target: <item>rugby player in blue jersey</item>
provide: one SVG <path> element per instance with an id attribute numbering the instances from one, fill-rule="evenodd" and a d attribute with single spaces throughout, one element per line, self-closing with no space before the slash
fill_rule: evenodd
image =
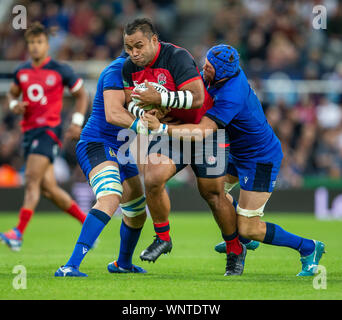
<path id="1" fill-rule="evenodd" d="M 239 203 L 236 203 L 236 210 L 238 217 L 238 228 L 239 234 L 246 238 L 256 240 L 267 244 L 292 248 L 298 251 L 301 257 L 302 269 L 298 276 L 312 276 L 316 271 L 320 260 L 325 250 L 325 244 L 319 241 L 307 239 L 288 232 L 276 224 L 265 222 L 260 219 L 264 214 L 264 208 L 274 188 L 283 156 L 280 142 L 267 121 L 260 103 L 255 93 L 251 88 L 243 71 L 239 65 L 239 54 L 232 46 L 222 44 L 211 48 L 208 52 L 203 69 L 203 77 L 207 90 L 214 100 L 214 106 L 207 111 L 199 124 L 193 124 L 173 125 L 161 124 L 155 116 L 148 114 L 144 115 L 143 120 L 148 121 L 149 130 L 158 130 L 162 127 L 163 131 L 174 137 L 184 138 L 184 129 L 190 130 L 189 138 L 196 139 L 202 139 L 209 130 L 225 129 L 230 139 L 230 151 L 225 188 L 228 198 L 232 197 L 228 194 L 236 184 L 240 183 L 240 190 Z"/>
<path id="2" fill-rule="evenodd" d="M 88 275 L 79 271 L 79 267 L 86 254 L 93 245 L 97 238 L 120 204 L 123 215 L 120 231 L 121 244 L 118 260 L 108 264 L 108 271 L 112 273 L 146 273 L 144 269 L 132 264 L 132 256 L 146 218 L 145 205 L 146 201 L 138 174 L 137 166 L 128 151 L 121 155 L 119 149 L 126 142 L 119 138 L 121 133 L 123 138 L 129 136 L 129 132 L 121 132 L 125 128 L 129 128 L 136 118 L 124 108 L 125 100 L 121 70 L 127 55 L 123 53 L 103 70 L 98 81 L 97 90 L 93 103 L 92 113 L 82 132 L 76 151 L 78 161 L 96 196 L 96 203 L 89 212 L 83 226 L 73 252 L 67 263 L 56 271 L 55 276 L 60 277 L 70 276 L 75 277 L 84 277 Z M 127 164 L 123 164 L 125 157 L 131 158 Z"/>

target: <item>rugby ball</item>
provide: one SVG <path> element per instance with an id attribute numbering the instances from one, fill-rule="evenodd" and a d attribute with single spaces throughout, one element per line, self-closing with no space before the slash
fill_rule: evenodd
<path id="1" fill-rule="evenodd" d="M 165 92 L 169 92 L 168 91 L 164 86 L 154 82 L 149 82 L 149 84 L 153 86 L 159 93 Z M 144 82 L 135 86 L 135 88 L 133 90 L 134 93 L 136 90 L 144 91 L 148 89 L 147 88 Z M 152 109 L 156 107 L 157 106 L 152 105 L 148 105 L 150 106 L 146 106 L 142 108 L 147 111 Z M 132 100 L 136 103 L 140 102 L 140 100 L 138 98 L 132 97 Z"/>

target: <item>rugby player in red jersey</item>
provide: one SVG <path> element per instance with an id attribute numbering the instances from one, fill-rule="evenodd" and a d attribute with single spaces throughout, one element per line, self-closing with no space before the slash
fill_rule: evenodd
<path id="1" fill-rule="evenodd" d="M 21 247 L 23 234 L 39 202 L 41 193 L 61 209 L 83 223 L 86 216 L 69 194 L 58 186 L 54 174 L 53 161 L 56 156 L 61 145 L 61 115 L 64 86 L 68 87 L 76 101 L 75 112 L 72 117 L 72 121 L 66 133 L 66 138 L 73 139 L 78 139 L 80 134 L 88 104 L 88 98 L 83 85 L 83 80 L 77 76 L 69 66 L 51 59 L 48 54 L 49 47 L 47 30 L 39 22 L 35 22 L 25 33 L 29 53 L 31 60 L 19 65 L 14 74 L 14 81 L 11 85 L 8 94 L 9 107 L 12 112 L 18 115 L 22 115 L 21 125 L 24 136 L 23 142 L 24 156 L 26 161 L 25 176 L 25 191 L 24 200 L 19 215 L 19 221 L 16 227 L 5 233 L 0 233 L 0 239 L 14 251 L 19 251 Z M 18 100 L 22 93 L 22 101 Z"/>
<path id="2" fill-rule="evenodd" d="M 172 244 L 169 232 L 170 228 L 168 218 L 171 206 L 169 197 L 165 189 L 166 182 L 178 172 L 190 164 L 196 176 L 199 191 L 210 207 L 221 230 L 223 238 L 227 244 L 227 258 L 226 275 L 240 275 L 243 271 L 246 247 L 239 242 L 236 224 L 236 216 L 233 206 L 224 195 L 224 183 L 226 168 L 228 161 L 227 140 L 220 141 L 215 133 L 206 138 L 205 147 L 212 146 L 214 150 L 204 150 L 203 145 L 199 146 L 192 142 L 174 147 L 180 141 L 169 137 L 164 133 L 162 123 L 160 129 L 152 133 L 154 138 L 149 145 L 148 163 L 144 165 L 144 180 L 147 203 L 153 220 L 156 238 L 152 244 L 140 254 L 140 259 L 154 262 L 162 253 L 171 252 Z M 153 105 L 160 106 L 172 110 L 166 115 L 185 123 L 199 123 L 202 117 L 212 105 L 212 101 L 204 86 L 199 71 L 193 58 L 185 49 L 159 40 L 153 25 L 148 19 L 137 19 L 124 28 L 124 47 L 130 58 L 126 60 L 122 71 L 126 96 L 128 103 L 133 97 L 137 106 L 145 107 Z M 144 125 L 138 116 L 130 127 L 138 133 L 144 133 Z M 161 93 L 148 83 L 156 83 L 166 89 Z M 143 91 L 134 88 L 145 82 L 148 89 Z M 133 100 L 129 106 L 129 111 L 135 108 Z"/>

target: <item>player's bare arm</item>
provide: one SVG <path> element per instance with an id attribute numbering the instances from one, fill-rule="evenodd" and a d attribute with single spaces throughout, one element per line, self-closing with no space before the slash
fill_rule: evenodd
<path id="1" fill-rule="evenodd" d="M 107 90 L 103 92 L 104 100 L 106 121 L 114 125 L 122 127 L 129 128 L 132 123 L 135 117 L 124 108 L 126 99 L 125 98 L 125 92 L 122 90 Z"/>
<path id="2" fill-rule="evenodd" d="M 10 110 L 15 114 L 24 114 L 28 103 L 27 101 L 19 101 L 18 98 L 20 97 L 21 91 L 20 87 L 14 83 L 12 83 L 9 91 L 7 94 L 8 104 Z"/>
<path id="3" fill-rule="evenodd" d="M 70 139 L 79 139 L 84 121 L 85 114 L 87 110 L 88 104 L 88 95 L 83 85 L 76 91 L 72 92 L 72 95 L 75 99 L 75 111 L 72 117 L 72 120 L 70 125 L 66 132 L 65 137 L 65 138 Z"/>

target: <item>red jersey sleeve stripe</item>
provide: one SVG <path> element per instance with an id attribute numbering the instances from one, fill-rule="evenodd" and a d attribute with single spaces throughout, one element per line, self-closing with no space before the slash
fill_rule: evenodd
<path id="1" fill-rule="evenodd" d="M 179 89 L 185 85 L 196 80 L 201 79 L 201 76 L 196 76 L 198 77 L 194 77 L 192 78 L 187 80 L 179 85 L 178 84 L 178 89 Z"/>
<path id="2" fill-rule="evenodd" d="M 136 87 L 133 86 L 131 87 L 124 87 L 124 89 L 131 90 L 132 90 Z"/>

